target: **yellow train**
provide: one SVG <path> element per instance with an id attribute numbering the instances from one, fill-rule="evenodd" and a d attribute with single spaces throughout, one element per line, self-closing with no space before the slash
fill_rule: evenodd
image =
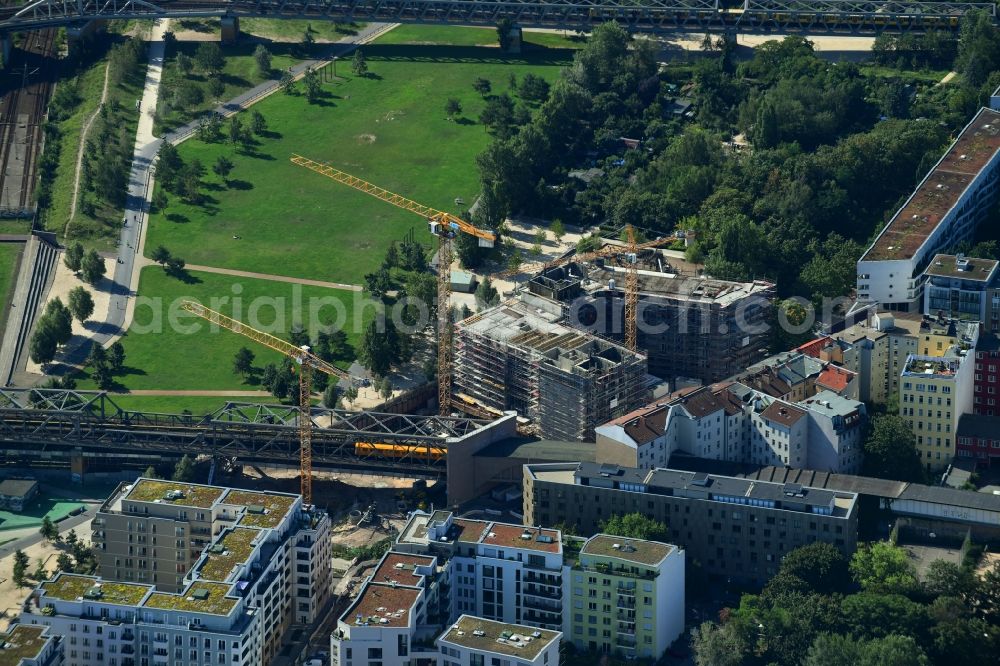
<path id="1" fill-rule="evenodd" d="M 446 449 L 440 446 L 426 445 L 415 446 L 402 444 L 379 442 L 356 442 L 355 447 L 355 455 L 362 457 L 376 456 L 394 458 L 415 458 L 423 460 L 438 461 L 443 460 L 447 454 Z"/>

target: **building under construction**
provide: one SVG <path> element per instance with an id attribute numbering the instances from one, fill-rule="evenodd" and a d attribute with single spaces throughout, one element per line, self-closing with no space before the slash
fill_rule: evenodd
<path id="1" fill-rule="evenodd" d="M 646 396 L 646 358 L 617 344 L 559 323 L 559 316 L 515 300 L 496 306 L 458 323 L 455 338 L 456 362 L 454 372 L 455 393 L 462 399 L 471 399 L 488 408 L 505 411 L 514 410 L 533 421 L 544 438 L 569 440 L 593 440 L 595 426 L 630 411 L 643 403 Z"/>
<path id="2" fill-rule="evenodd" d="M 766 356 L 770 332 L 768 327 L 775 290 L 774 284 L 766 281 L 736 282 L 693 276 L 690 265 L 680 269 L 673 265 L 681 262 L 659 250 L 647 249 L 638 255 L 638 348 L 648 354 L 649 373 L 664 379 L 693 378 L 708 383 L 720 381 L 737 373 Z M 618 257 L 609 256 L 589 262 L 572 262 L 544 271 L 530 280 L 523 299 L 534 306 L 545 307 L 558 302 L 564 322 L 575 328 L 582 328 L 607 338 L 623 339 L 623 308 L 625 268 Z"/>

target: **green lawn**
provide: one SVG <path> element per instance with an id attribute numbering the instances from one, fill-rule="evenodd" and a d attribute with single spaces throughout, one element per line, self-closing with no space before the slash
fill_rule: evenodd
<path id="1" fill-rule="evenodd" d="M 0 331 L 5 326 L 8 312 L 15 285 L 19 261 L 25 247 L 25 243 L 0 243 L 0 299 L 4 299 L 0 303 Z"/>
<path id="2" fill-rule="evenodd" d="M 354 325 L 357 307 L 365 319 L 372 317 L 373 308 L 361 310 L 363 299 L 361 293 L 315 287 L 306 287 L 271 281 L 246 279 L 214 274 L 191 272 L 187 281 L 168 276 L 160 266 L 144 268 L 140 277 L 139 292 L 144 300 L 137 304 L 134 322 L 122 340 L 126 353 L 125 372 L 115 378 L 120 385 L 115 390 L 163 389 L 256 390 L 260 388 L 256 378 L 247 382 L 232 372 L 233 356 L 244 345 L 256 354 L 254 365 L 258 370 L 268 363 L 280 361 L 280 354 L 224 329 L 212 329 L 208 323 L 181 310 L 178 305 L 183 298 L 196 300 L 211 308 L 284 338 L 295 322 L 309 323 L 310 303 L 322 303 L 311 299 L 327 299 L 341 302 L 345 312 L 343 327 L 351 344 L 356 345 L 361 335 Z M 325 305 L 319 311 L 319 321 L 324 326 L 333 324 L 338 316 L 334 305 Z M 80 389 L 94 389 L 95 385 L 89 377 L 79 376 Z M 301 294 L 301 310 L 295 311 L 295 293 Z M 238 295 L 240 312 L 234 312 L 232 300 Z M 223 398 L 214 398 L 217 403 L 225 402 Z M 121 406 L 118 395 L 113 400 Z"/>
<path id="3" fill-rule="evenodd" d="M 255 106 L 266 118 L 272 133 L 260 139 L 252 154 L 244 155 L 228 144 L 206 144 L 194 138 L 178 147 L 184 160 L 198 159 L 208 167 L 224 154 L 235 164 L 229 187 L 209 172 L 207 206 L 188 206 L 172 195 L 165 211 L 152 215 L 146 246 L 147 254 L 158 245 L 180 249 L 188 263 L 359 284 L 364 274 L 377 268 L 390 241 L 401 238 L 412 228 L 430 245 L 424 222 L 418 217 L 288 162 L 294 152 L 331 164 L 419 202 L 454 212 L 456 197 L 471 205 L 479 189 L 474 157 L 485 148 L 490 137 L 476 119 L 486 102 L 471 88 L 477 76 L 492 80 L 495 94 L 507 90 L 509 76 L 533 72 L 553 81 L 572 55 L 570 49 L 530 48 L 521 56 L 506 56 L 494 47 L 425 45 L 410 42 L 442 39 L 488 43 L 496 34 L 482 29 L 402 27 L 365 49 L 372 77 L 362 78 L 351 75 L 346 62 L 337 69 L 343 81 L 325 84 L 322 103 L 311 105 L 300 95 L 275 94 Z M 459 123 L 447 120 L 443 107 L 450 96 L 459 99 L 464 109 Z"/>
<path id="4" fill-rule="evenodd" d="M 862 64 L 859 71 L 865 76 L 880 78 L 897 78 L 922 83 L 938 83 L 948 74 L 948 70 L 915 70 L 901 69 L 873 64 Z"/>
<path id="5" fill-rule="evenodd" d="M 194 415 L 199 416 L 211 413 L 223 406 L 226 402 L 271 403 L 275 402 L 273 398 L 267 397 L 256 398 L 243 396 L 223 397 L 189 396 L 169 396 L 117 395 L 109 396 L 113 402 L 123 409 L 127 410 L 160 413 L 178 414 L 187 411 Z M 248 390 L 252 390 L 257 387 L 244 387 Z"/>
<path id="6" fill-rule="evenodd" d="M 196 69 L 185 77 L 176 65 L 176 54 L 182 52 L 193 58 L 198 46 L 197 42 L 177 42 L 168 49 L 162 75 L 154 132 L 158 137 L 163 133 L 188 122 L 209 110 L 266 80 L 299 61 L 306 53 L 299 45 L 274 43 L 266 45 L 272 54 L 272 72 L 264 75 L 260 72 L 252 54 L 257 44 L 246 42 L 221 46 L 225 61 L 221 77 L 225 87 L 222 95 L 215 99 L 209 93 L 207 76 Z M 172 94 L 185 79 L 197 85 L 203 93 L 203 100 L 200 104 L 186 105 L 172 102 Z"/>
<path id="7" fill-rule="evenodd" d="M 356 34 L 365 25 L 356 23 L 350 24 L 344 24 L 327 21 L 316 21 L 246 18 L 240 20 L 240 31 L 245 34 L 253 35 L 267 40 L 300 42 L 307 29 L 315 40 L 331 42 L 336 42 L 348 35 Z"/>

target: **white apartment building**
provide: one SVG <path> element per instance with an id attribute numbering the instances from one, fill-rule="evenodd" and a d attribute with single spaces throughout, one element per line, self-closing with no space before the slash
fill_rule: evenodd
<path id="1" fill-rule="evenodd" d="M 174 588 L 175 573 L 185 567 L 179 591 L 157 589 L 153 582 L 122 581 L 98 576 L 59 575 L 40 584 L 26 603 L 22 622 L 50 626 L 67 636 L 66 657 L 67 666 L 190 666 L 268 664 L 277 655 L 286 631 L 294 623 L 313 622 L 330 596 L 329 517 L 310 506 L 303 506 L 301 496 L 140 478 L 133 484 L 123 484 L 102 508 L 93 524 L 95 546 L 104 570 L 122 569 L 152 578 L 163 571 L 165 587 Z M 195 547 L 201 552 L 189 569 L 184 563 Z M 205 536 L 196 545 L 192 536 Z"/>
<path id="2" fill-rule="evenodd" d="M 4 632 L 0 632 L 0 663 L 4 666 L 61 666 L 63 659 L 63 648 L 62 637 L 53 633 L 46 627 L 41 627 L 18 624 L 13 624 Z"/>
<path id="3" fill-rule="evenodd" d="M 523 627 L 493 621 L 473 616 L 463 615 L 443 634 L 436 641 L 441 654 L 441 666 L 558 666 L 560 662 L 559 647 L 562 634 L 558 632 L 536 629 L 529 632 Z"/>
<path id="4" fill-rule="evenodd" d="M 979 111 L 885 227 L 857 264 L 857 295 L 860 302 L 876 302 L 888 310 L 915 311 L 921 307 L 925 272 L 934 255 L 973 237 L 976 228 L 996 200 L 1000 142 L 1000 112 L 984 107 Z"/>

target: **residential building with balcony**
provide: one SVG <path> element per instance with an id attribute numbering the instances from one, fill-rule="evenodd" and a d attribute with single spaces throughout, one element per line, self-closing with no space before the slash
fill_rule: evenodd
<path id="1" fill-rule="evenodd" d="M 959 417 L 956 452 L 958 457 L 975 459 L 977 463 L 990 468 L 994 462 L 1000 461 L 1000 416 L 991 416 L 975 414 L 965 414 Z"/>
<path id="2" fill-rule="evenodd" d="M 956 441 L 959 419 L 964 414 L 972 412 L 974 365 L 972 352 L 955 350 L 954 354 L 939 357 L 910 355 L 900 377 L 901 384 L 899 413 L 911 428 L 916 438 L 916 448 L 922 462 L 929 471 L 938 471 L 947 467 L 957 453 Z"/>
<path id="3" fill-rule="evenodd" d="M 559 649 L 562 636 L 560 632 L 526 628 L 467 615 L 463 615 L 444 633 L 436 641 L 441 657 L 441 666 L 489 666 L 506 664 L 522 666 L 556 666 L 561 663 Z"/>
<path id="4" fill-rule="evenodd" d="M 937 254 L 925 271 L 923 314 L 930 316 L 981 322 L 990 330 L 996 330 L 1000 323 L 1000 302 L 994 303 L 992 297 L 995 293 L 1000 275 L 998 268 L 999 262 L 995 260 L 974 258 L 957 255 Z"/>
<path id="5" fill-rule="evenodd" d="M 567 543 L 576 546 L 567 549 L 565 596 L 567 603 L 563 613 L 564 635 L 579 648 L 627 659 L 658 659 L 683 632 L 685 625 L 685 551 L 669 544 L 597 534 L 588 539 L 568 539 Z"/>
<path id="6" fill-rule="evenodd" d="M 976 343 L 975 348 L 973 413 L 977 415 L 992 416 L 1000 415 L 1000 354 L 1000 338 L 994 333 L 982 333 Z"/>
<path id="7" fill-rule="evenodd" d="M 793 484 L 776 483 L 666 469 L 641 469 L 591 463 L 529 464 L 524 467 L 524 519 L 526 523 L 566 523 L 582 534 L 598 534 L 602 522 L 613 516 L 638 512 L 665 523 L 670 531 L 670 541 L 686 551 L 686 557 L 699 561 L 707 574 L 722 578 L 762 584 L 776 573 L 782 557 L 795 548 L 816 541 L 828 542 L 849 558 L 856 548 L 858 499 L 856 492 L 839 492 Z"/>
<path id="8" fill-rule="evenodd" d="M 62 636 L 53 633 L 46 627 L 33 626 L 21 624 L 13 624 L 5 631 L 0 633 L 0 666 L 60 666 L 63 662 L 63 645 Z"/>

